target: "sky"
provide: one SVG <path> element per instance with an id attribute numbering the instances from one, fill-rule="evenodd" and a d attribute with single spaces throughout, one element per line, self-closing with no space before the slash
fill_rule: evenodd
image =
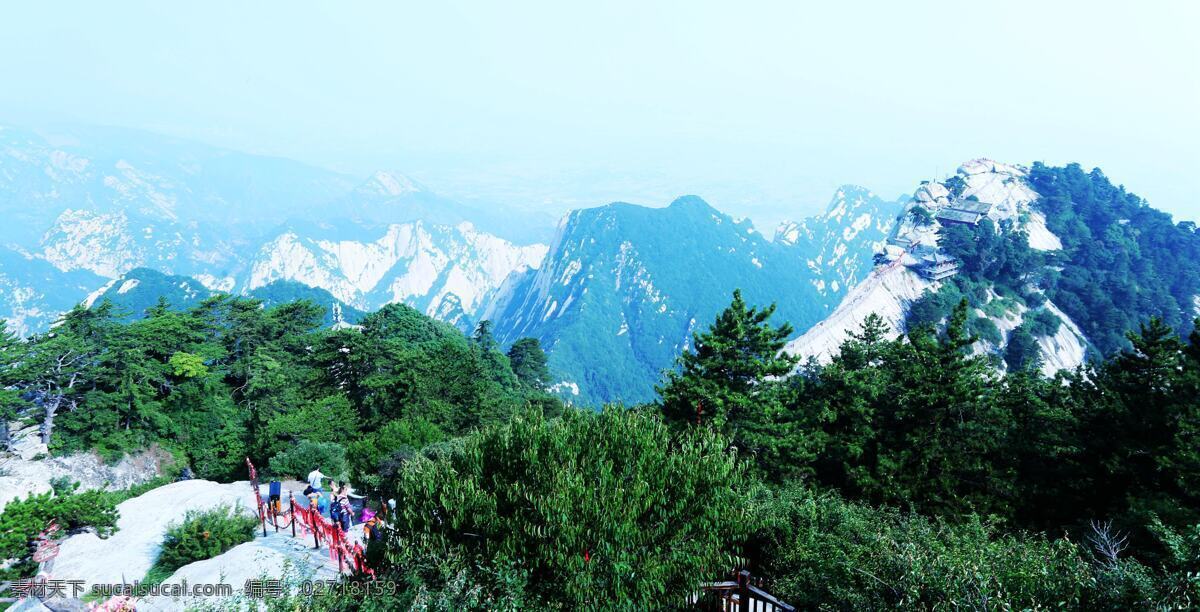
<path id="1" fill-rule="evenodd" d="M 1192 1 L 1130 2 L 704 2 L 519 2 L 116 2 L 8 3 L 0 17 L 0 123 L 32 126 L 66 122 L 139 128 L 251 152 L 288 157 L 363 176 L 379 168 L 407 173 L 447 196 L 554 211 L 620 200 L 662 206 L 675 196 L 693 192 L 730 213 L 751 216 L 759 227 L 820 211 L 841 183 L 861 184 L 889 198 L 912 192 L 920 180 L 950 174 L 963 160 L 984 156 L 1018 164 L 1039 160 L 1101 167 L 1110 178 L 1181 218 L 1200 219 L 1200 39 L 1200 3 Z"/>

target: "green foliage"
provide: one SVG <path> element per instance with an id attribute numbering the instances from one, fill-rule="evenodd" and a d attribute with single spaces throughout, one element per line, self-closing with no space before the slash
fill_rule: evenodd
<path id="1" fill-rule="evenodd" d="M 936 326 L 949 314 L 953 301 L 952 294 L 954 285 L 947 283 L 936 291 L 926 289 L 919 298 L 911 304 L 906 320 L 906 327 L 913 329 L 924 326 Z"/>
<path id="2" fill-rule="evenodd" d="M 813 380 L 792 410 L 807 417 L 816 431 L 819 446 L 834 445 L 834 452 L 826 459 L 818 446 L 815 467 L 818 479 L 840 487 L 845 487 L 873 501 L 912 506 L 939 513 L 962 513 L 971 508 L 979 510 L 1004 502 L 995 495 L 996 474 L 981 460 L 995 451 L 1003 423 L 986 398 L 993 379 L 986 360 L 970 355 L 969 346 L 977 339 L 967 331 L 968 304 L 964 298 L 951 312 L 944 331 L 936 335 L 922 326 L 908 333 L 907 341 L 886 342 L 878 331 L 866 338 L 851 336 L 832 365 Z M 840 416 L 844 402 L 851 421 L 843 421 Z M 845 443 L 839 439 L 843 434 L 851 437 Z"/>
<path id="3" fill-rule="evenodd" d="M 387 423 L 377 431 L 369 433 L 348 445 L 347 456 L 353 482 L 370 491 L 379 492 L 385 480 L 393 478 L 405 462 L 413 458 L 420 450 L 446 439 L 445 433 L 434 424 L 424 419 L 402 419 Z"/>
<path id="4" fill-rule="evenodd" d="M 366 429 L 376 429 L 391 420 L 409 418 L 427 419 L 445 432 L 460 434 L 485 424 L 501 422 L 524 403 L 528 393 L 542 393 L 520 385 L 505 356 L 497 350 L 489 330 L 470 341 L 453 327 L 428 318 L 408 306 L 393 304 L 363 318 L 363 331 L 345 331 L 327 335 L 314 349 L 314 362 L 321 386 L 345 395 Z"/>
<path id="5" fill-rule="evenodd" d="M 513 372 L 521 382 L 535 389 L 543 389 L 550 383 L 550 375 L 547 365 L 547 358 L 537 338 L 522 338 L 514 342 L 507 354 Z"/>
<path id="6" fill-rule="evenodd" d="M 1081 608 L 1091 576 L 1091 566 L 1078 546 L 1065 539 L 1052 540 L 1025 534 L 1001 535 L 996 526 L 971 515 L 958 524 L 846 502 L 834 495 L 815 493 L 799 487 L 790 487 L 777 492 L 761 491 L 752 505 L 752 521 L 759 526 L 751 545 L 762 557 L 760 571 L 773 578 L 770 592 L 798 608 L 862 610 L 902 609 L 919 610 L 980 606 L 982 601 L 998 609 Z"/>
<path id="7" fill-rule="evenodd" d="M 1159 596 L 1174 602 L 1188 603 L 1200 602 L 1200 524 L 1187 525 L 1179 529 L 1172 529 L 1155 516 L 1149 526 L 1150 530 L 1166 552 L 1163 563 L 1165 573 L 1156 586 Z"/>
<path id="8" fill-rule="evenodd" d="M 1169 326 L 1186 334 L 1191 326 L 1194 296 L 1200 293 L 1200 233 L 1193 222 L 1174 223 L 1169 215 L 1151 208 L 1140 198 L 1111 183 L 1098 168 L 1086 173 L 1077 163 L 1058 168 L 1034 163 L 1028 180 L 1040 196 L 1038 206 L 1046 215 L 1048 228 L 1062 240 L 1064 255 L 1058 263 L 1063 269 L 1051 279 L 1047 294 L 1104 355 L 1113 355 L 1130 345 L 1122 334 L 1153 316 L 1160 318 Z"/>
<path id="9" fill-rule="evenodd" d="M 323 308 L 309 302 L 289 302 L 267 307 L 257 300 L 218 295 L 203 300 L 186 310 L 175 310 L 161 300 L 138 318 L 126 317 L 109 302 L 68 312 L 52 332 L 23 342 L 0 332 L 0 411 L 8 410 L 4 423 L 22 413 L 44 422 L 53 452 L 95 451 L 113 458 L 157 443 L 186 459 L 199 477 L 226 480 L 243 476 L 246 456 L 259 464 L 303 440 L 346 444 L 397 419 L 423 420 L 454 436 L 488 423 L 499 423 L 523 405 L 534 404 L 553 415 L 562 405 L 534 384 L 545 378 L 544 356 L 535 344 L 521 343 L 522 382 L 486 329 L 474 339 L 407 306 L 391 305 L 363 319 L 363 330 L 321 330 Z M 22 398 L 39 397 L 37 411 Z"/>
<path id="10" fill-rule="evenodd" d="M 954 174 L 945 181 L 944 183 L 948 190 L 949 191 L 950 199 L 956 199 L 960 197 L 967 187 L 966 182 L 960 174 Z"/>
<path id="11" fill-rule="evenodd" d="M 1042 292 L 1035 290 L 1030 290 L 1022 293 L 1021 297 L 1028 308 L 1033 309 L 1041 308 L 1047 301 L 1045 296 Z"/>
<path id="12" fill-rule="evenodd" d="M 939 328 L 965 298 L 970 306 L 980 307 L 988 316 L 997 317 L 1004 315 L 1005 302 L 998 298 L 994 298 L 989 302 L 985 283 L 978 283 L 959 275 L 952 280 L 944 283 L 935 291 L 926 289 L 919 298 L 911 304 L 906 318 L 905 327 L 911 331 L 920 327 Z M 974 324 L 981 327 L 986 324 Z"/>
<path id="13" fill-rule="evenodd" d="M 340 444 L 329 442 L 314 442 L 305 440 L 292 447 L 278 453 L 270 459 L 269 467 L 272 474 L 277 477 L 303 479 L 312 469 L 318 469 L 336 480 L 345 480 L 349 474 L 349 465 L 346 458 L 346 449 Z"/>
<path id="14" fill-rule="evenodd" d="M 1016 309 L 1017 305 L 1014 299 L 1005 297 L 997 296 L 983 304 L 981 308 L 987 316 L 998 319 L 1004 317 L 1009 317 Z"/>
<path id="15" fill-rule="evenodd" d="M 1088 438 L 1081 461 L 1088 481 L 1095 485 L 1085 490 L 1085 504 L 1099 516 L 1116 518 L 1118 527 L 1146 538 L 1145 527 L 1159 517 L 1167 526 L 1178 527 L 1200 523 L 1200 390 L 1200 334 L 1193 332 L 1186 347 L 1169 327 L 1156 318 L 1127 336 L 1131 347 L 1092 373 L 1092 381 L 1079 383 L 1084 408 L 1080 416 Z"/>
<path id="16" fill-rule="evenodd" d="M 999 289 L 1017 293 L 1029 279 L 1031 271 L 1039 271 L 1045 263 L 1042 252 L 1029 248 L 1027 233 L 1013 227 L 1010 221 L 1002 221 L 999 228 L 986 216 L 975 226 L 957 224 L 941 227 L 939 244 L 944 251 L 961 262 L 960 272 L 974 281 L 986 280 L 992 282 Z"/>
<path id="17" fill-rule="evenodd" d="M 173 375 L 182 378 L 193 378 L 205 376 L 209 372 L 200 356 L 180 351 L 171 356 L 169 363 Z"/>
<path id="18" fill-rule="evenodd" d="M 175 481 L 174 477 L 167 475 L 161 475 L 132 486 L 128 488 L 114 491 L 105 491 L 104 495 L 107 500 L 105 503 L 110 503 L 115 506 L 123 502 Z"/>
<path id="19" fill-rule="evenodd" d="M 61 494 L 52 493 L 32 494 L 24 498 L 10 501 L 0 515 L 0 558 L 16 560 L 14 564 L 0 572 L 0 577 L 9 578 L 33 576 L 37 566 L 31 559 L 32 549 L 31 544 L 40 532 L 48 527 L 52 521 L 57 523 L 61 529 L 59 536 L 87 527 L 93 527 L 102 538 L 115 531 L 117 516 L 115 499 L 103 491 L 74 492 L 74 486 L 70 486 Z"/>
<path id="20" fill-rule="evenodd" d="M 358 416 L 344 396 L 333 395 L 308 403 L 296 410 L 279 415 L 270 421 L 267 428 L 267 435 L 274 443 L 267 448 L 267 452 L 274 454 L 294 447 L 302 441 L 335 443 L 346 445 L 360 438 L 360 428 L 358 424 Z"/>
<path id="21" fill-rule="evenodd" d="M 919 226 L 925 226 L 933 224 L 933 217 L 925 207 L 918 205 L 914 205 L 907 213 L 912 217 L 915 224 Z"/>
<path id="22" fill-rule="evenodd" d="M 797 359 L 781 351 L 793 329 L 786 323 L 776 327 L 767 321 L 775 311 L 774 305 L 762 310 L 747 306 L 739 291 L 734 291 L 732 304 L 722 312 L 707 332 L 693 334 L 692 350 L 683 353 L 678 360 L 680 370 L 666 372 L 665 382 L 659 389 L 662 396 L 661 411 L 665 418 L 676 427 L 710 425 L 732 437 L 737 446 L 754 457 L 761 466 L 776 465 L 784 453 L 797 452 L 801 449 L 780 439 L 777 429 L 788 427 L 781 401 L 786 390 L 769 379 L 788 375 L 796 365 Z"/>
<path id="23" fill-rule="evenodd" d="M 46 419 L 53 452 L 95 450 L 109 456 L 159 443 L 210 479 L 242 478 L 247 455 L 279 476 L 301 477 L 313 468 L 350 478 L 370 495 L 401 500 L 395 526 L 371 552 L 379 569 L 404 585 L 396 597 L 339 602 L 344 607 L 548 608 L 630 607 L 641 602 L 682 601 L 701 582 L 724 576 L 744 554 L 773 581 L 771 590 L 800 606 L 841 609 L 978 607 L 1120 609 L 1195 605 L 1200 564 L 1200 338 L 1193 322 L 1172 328 L 1170 301 L 1196 290 L 1188 265 L 1166 261 L 1165 250 L 1189 253 L 1194 227 L 1165 225 L 1099 177 L 1041 169 L 1046 213 L 1067 247 L 1062 255 L 1037 254 L 1011 227 L 945 228 L 942 243 L 964 262 L 964 272 L 916 301 L 902 337 L 892 341 L 882 318 L 870 316 L 828 363 L 802 365 L 779 353 L 791 329 L 769 321 L 775 310 L 749 307 L 739 293 L 664 378 L 659 405 L 595 414 L 566 409 L 543 390 L 551 376 L 537 340 L 520 339 L 503 354 L 487 320 L 470 336 L 398 304 L 363 317 L 361 330 L 322 330 L 322 308 L 302 302 L 265 307 L 255 300 L 218 295 L 181 312 L 156 303 L 135 320 L 105 303 L 68 312 L 53 332 L 21 342 L 0 330 L 0 404 L 6 418 Z M 0 518 L 0 547 L 18 560 L 11 575 L 28 570 L 28 540 L 51 519 L 112 530 L 115 504 L 131 493 L 80 493 L 59 481 L 55 495 L 14 501 Z M 1037 339 L 1055 334 L 1060 324 L 1037 287 L 1067 311 L 1095 311 L 1089 325 L 1119 325 L 1164 311 L 1118 342 L 1101 337 L 1110 359 L 1048 379 L 1039 373 Z M 1029 308 L 1005 346 L 1006 376 L 971 351 L 975 340 L 1002 343 L 994 319 L 1011 316 L 1022 303 Z M 217 553 L 240 541 L 231 536 L 212 543 L 182 525 L 177 563 Z M 1109 520 L 1128 550 L 1106 555 L 1088 525 Z M 221 533 L 240 533 L 229 513 L 217 520 Z M 1067 277 L 1091 274 L 1088 288 Z M 1098 257 L 1096 244 L 1119 252 Z M 1060 276 L 1042 262 L 1065 267 Z"/>
<path id="24" fill-rule="evenodd" d="M 719 574 L 728 566 L 727 543 L 738 538 L 741 470 L 725 439 L 704 430 L 689 431 L 677 438 L 653 415 L 610 408 L 599 414 L 569 410 L 558 420 L 547 421 L 536 412 L 516 417 L 507 425 L 488 428 L 467 438 L 460 448 L 432 459 L 414 459 L 398 476 L 394 497 L 403 501 L 385 545 L 385 555 L 396 560 L 416 556 L 462 555 L 476 572 L 510 576 L 517 567 L 529 592 L 550 606 L 578 609 L 638 601 L 682 601 L 695 587 L 696 577 Z"/>
<path id="25" fill-rule="evenodd" d="M 257 519 L 238 508 L 226 505 L 203 511 L 188 511 L 182 521 L 168 526 L 159 556 L 155 563 L 155 568 L 163 572 L 169 573 L 192 562 L 213 558 L 238 545 L 253 540 L 258 523 Z"/>
<path id="26" fill-rule="evenodd" d="M 1056 334 L 1062 322 L 1058 316 L 1049 310 L 1042 308 L 1043 309 L 1033 310 L 1026 314 L 1025 320 L 1028 324 L 1028 332 L 1035 337 L 1045 337 L 1052 336 Z"/>
<path id="27" fill-rule="evenodd" d="M 1049 379 L 1039 375 L 1035 340 L 1023 324 L 1009 338 L 1009 356 L 1025 355 L 1009 362 L 1009 375 L 997 378 L 984 363 L 966 353 L 971 337 L 962 328 L 966 302 L 960 302 L 940 335 L 919 327 L 897 341 L 886 341 L 878 317 L 868 318 L 862 334 L 851 334 L 829 365 L 805 367 L 788 410 L 797 417 L 811 452 L 798 472 L 811 475 L 808 482 L 837 490 L 853 499 L 904 507 L 957 522 L 974 513 L 996 516 L 1010 525 L 1086 537 L 1091 520 L 1112 518 L 1116 529 L 1127 535 L 1132 559 L 1096 578 L 1144 599 L 1152 596 L 1138 584 L 1150 584 L 1162 594 L 1161 574 L 1180 574 L 1161 565 L 1168 554 L 1150 529 L 1158 517 L 1172 530 L 1200 523 L 1200 454 L 1196 450 L 1200 432 L 1200 333 L 1193 333 L 1185 346 L 1162 321 L 1153 320 L 1128 339 L 1134 348 L 1098 367 Z M 778 437 L 796 439 L 796 433 L 778 432 Z"/>
<path id="28" fill-rule="evenodd" d="M 1008 343 L 1005 348 L 1004 357 L 1005 363 L 1010 370 L 1015 371 L 1030 369 L 1037 369 L 1041 366 L 1040 349 L 1034 336 L 1026 325 L 1020 325 L 1010 333 Z"/>
<path id="29" fill-rule="evenodd" d="M 13 387 L 20 381 L 19 369 L 21 360 L 25 358 L 25 346 L 16 335 L 8 331 L 7 322 L 0 319 L 0 445 L 0 449 L 7 450 L 10 435 L 9 424 L 26 405 L 18 389 Z"/>
<path id="30" fill-rule="evenodd" d="M 984 341 L 997 345 L 1003 341 L 1003 337 L 997 326 L 990 318 L 971 315 L 968 326 L 968 331 L 973 335 Z"/>

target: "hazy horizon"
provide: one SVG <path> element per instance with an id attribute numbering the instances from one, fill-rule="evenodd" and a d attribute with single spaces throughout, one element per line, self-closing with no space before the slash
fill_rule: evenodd
<path id="1" fill-rule="evenodd" d="M 912 192 L 919 180 L 947 174 L 965 159 L 984 157 L 1025 165 L 1036 160 L 1101 167 L 1113 180 L 1181 219 L 1199 219 L 1200 117 L 1200 46 L 1187 30 L 1200 16 L 1200 6 L 1183 2 L 1162 3 L 1153 11 L 1125 5 L 1015 3 L 1002 8 L 937 2 L 914 8 L 888 4 L 806 7 L 774 2 L 728 10 L 707 3 L 642 6 L 636 3 L 573 8 L 551 3 L 495 6 L 452 3 L 418 7 L 257 4 L 157 5 L 149 2 L 79 6 L 60 15 L 43 6 L 13 6 L 0 30 L 0 61 L 9 95 L 0 98 L 0 123 L 27 126 L 66 123 L 128 127 L 252 153 L 285 157 L 362 177 L 378 169 L 402 172 L 451 197 L 552 212 L 622 200 L 658 207 L 683 194 L 698 194 L 722 210 L 750 218 L 768 235 L 778 220 L 814 214 L 845 183 L 862 185 L 889 199 Z"/>

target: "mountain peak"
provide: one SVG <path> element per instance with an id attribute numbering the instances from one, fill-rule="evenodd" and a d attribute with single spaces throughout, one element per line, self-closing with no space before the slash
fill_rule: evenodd
<path id="1" fill-rule="evenodd" d="M 867 188 L 856 185 L 847 184 L 839 187 L 827 206 L 824 216 L 827 219 L 843 220 L 846 214 L 855 210 L 877 199 L 874 193 Z"/>
<path id="2" fill-rule="evenodd" d="M 1028 174 L 1028 169 L 1023 166 L 1002 163 L 988 158 L 975 158 L 965 162 L 958 167 L 957 172 L 960 175 L 968 176 L 987 173 L 1023 177 Z"/>
<path id="3" fill-rule="evenodd" d="M 377 171 L 355 190 L 359 193 L 378 196 L 393 197 L 425 191 L 424 187 L 419 183 L 405 175 L 386 171 Z"/>
<path id="4" fill-rule="evenodd" d="M 697 208 L 715 210 L 713 207 L 700 197 L 695 195 L 685 195 L 677 198 L 670 203 L 669 208 L 676 208 L 680 209 L 693 208 Z"/>

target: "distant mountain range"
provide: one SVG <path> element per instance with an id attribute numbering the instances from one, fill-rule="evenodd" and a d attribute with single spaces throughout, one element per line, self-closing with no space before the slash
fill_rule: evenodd
<path id="1" fill-rule="evenodd" d="M 1194 225 L 1174 223 L 1098 175 L 970 160 L 948 179 L 918 184 L 913 196 L 890 201 L 852 184 L 837 189 L 824 214 L 781 224 L 771 237 L 689 195 L 658 209 L 620 202 L 571 212 L 556 225 L 545 216 L 457 203 L 400 174 L 379 171 L 364 180 L 287 160 L 238 153 L 165 137 L 121 130 L 80 128 L 60 134 L 0 127 L 0 211 L 9 222 L 0 227 L 0 315 L 21 335 L 46 330 L 59 314 L 79 302 L 112 301 L 133 317 L 163 298 L 185 308 L 217 292 L 254 296 L 270 304 L 305 297 L 327 307 L 327 323 L 353 323 L 363 312 L 401 301 L 466 330 L 489 318 L 501 342 L 536 336 L 548 351 L 556 390 L 583 404 L 650 400 L 662 373 L 740 289 L 751 304 L 777 303 L 778 317 L 796 327 L 788 351 L 824 360 L 870 311 L 883 315 L 896 334 L 910 326 L 915 307 L 927 318 L 955 295 L 971 295 L 982 352 L 994 355 L 1002 369 L 1018 328 L 1045 333 L 1033 338 L 1046 371 L 1074 367 L 1089 355 L 1117 350 L 1120 334 L 1104 330 L 1156 313 L 1180 327 L 1200 312 L 1200 272 L 1181 262 L 1198 241 Z M 975 273 L 969 282 L 929 277 L 922 267 L 927 258 L 945 255 L 942 226 L 986 217 L 998 235 L 1020 234 L 1042 263 L 999 280 Z M 1107 240 L 1107 251 L 1138 247 L 1123 260 L 1098 264 L 1089 244 Z M 1093 294 L 1117 287 L 1143 295 L 1101 304 Z"/>
<path id="2" fill-rule="evenodd" d="M 590 401 L 640 402 L 651 398 L 662 371 L 690 344 L 692 332 L 709 324 L 738 288 L 751 303 L 777 303 L 779 317 L 804 330 L 826 315 L 848 287 L 870 266 L 871 256 L 901 209 L 901 203 L 885 203 L 859 187 L 845 187 L 838 191 L 825 214 L 801 224 L 787 224 L 779 230 L 787 240 L 770 241 L 746 221 L 737 221 L 694 196 L 679 198 L 665 208 L 654 209 L 620 203 L 572 212 L 564 222 L 542 266 L 511 277 L 483 316 L 495 322 L 498 336 L 507 343 L 523 336 L 537 336 L 550 353 L 551 365 L 562 378 L 562 389 Z"/>
<path id="3" fill-rule="evenodd" d="M 370 310 L 392 301 L 405 301 L 431 314 L 467 327 L 474 323 L 486 300 L 512 271 L 539 263 L 554 228 L 554 218 L 504 209 L 471 207 L 441 197 L 403 175 L 379 171 L 365 181 L 285 159 L 249 155 L 170 138 L 119 129 L 83 128 L 49 132 L 0 127 L 0 213 L 10 222 L 0 228 L 0 315 L 22 334 L 46 328 L 55 315 L 109 281 L 140 267 L 190 277 L 209 290 L 245 294 L 279 281 L 292 281 L 326 289 L 344 304 Z"/>
<path id="4" fill-rule="evenodd" d="M 169 275 L 147 268 L 137 268 L 116 279 L 111 280 L 85 298 L 83 304 L 89 307 L 107 301 L 112 303 L 121 317 L 139 318 L 163 299 L 171 308 L 186 309 L 199 305 L 202 301 L 218 294 L 192 278 L 178 275 Z M 248 292 L 246 296 L 259 300 L 267 307 L 296 300 L 305 299 L 325 308 L 324 322 L 328 326 L 357 323 L 365 313 L 342 302 L 323 289 L 292 281 L 276 281 Z"/>

